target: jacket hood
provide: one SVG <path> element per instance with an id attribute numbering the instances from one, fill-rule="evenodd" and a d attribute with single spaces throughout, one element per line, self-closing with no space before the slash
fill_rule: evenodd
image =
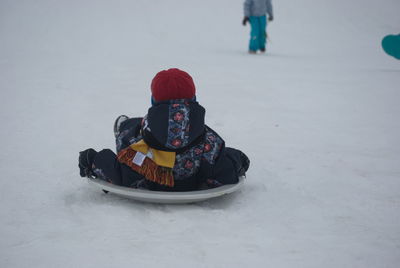
<path id="1" fill-rule="evenodd" d="M 204 121 L 205 113 L 205 109 L 194 100 L 180 99 L 155 103 L 148 111 L 148 113 L 144 120 L 142 131 L 145 142 L 154 148 L 163 150 L 174 151 L 180 150 L 190 145 L 197 139 L 204 134 L 205 128 Z"/>

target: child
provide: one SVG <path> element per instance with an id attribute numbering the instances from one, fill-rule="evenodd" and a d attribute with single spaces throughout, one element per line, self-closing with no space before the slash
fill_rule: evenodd
<path id="1" fill-rule="evenodd" d="M 265 52 L 266 38 L 267 37 L 266 30 L 267 22 L 266 18 L 266 14 L 268 14 L 268 21 L 273 21 L 273 10 L 271 0 L 245 0 L 244 5 L 244 18 L 242 22 L 244 27 L 248 21 L 250 21 L 251 27 L 251 34 L 249 46 L 249 54 L 255 54 L 259 49 L 262 53 Z"/>
<path id="2" fill-rule="evenodd" d="M 97 152 L 91 148 L 79 153 L 80 176 L 85 177 L 95 177 L 117 185 L 153 190 L 170 191 L 189 191 L 215 187 L 226 184 L 234 184 L 238 182 L 239 176 L 243 176 L 249 167 L 249 160 L 245 154 L 238 150 L 226 147 L 223 139 L 214 131 L 204 123 L 205 109 L 196 101 L 195 86 L 190 75 L 178 69 L 170 69 L 159 72 L 151 82 L 152 104 L 144 118 L 129 118 L 123 115 L 117 118 L 114 125 L 114 132 L 116 139 L 117 155 L 108 149 Z"/>

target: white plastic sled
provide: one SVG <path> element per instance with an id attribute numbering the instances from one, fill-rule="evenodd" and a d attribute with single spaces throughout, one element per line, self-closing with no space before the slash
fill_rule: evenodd
<path id="1" fill-rule="evenodd" d="M 98 179 L 93 178 L 89 178 L 88 180 L 90 184 L 101 189 L 107 193 L 107 192 L 131 199 L 140 201 L 153 203 L 174 204 L 179 204 L 199 202 L 218 197 L 235 192 L 243 186 L 244 182 L 244 177 L 240 177 L 238 184 L 233 184 L 225 185 L 211 189 L 194 191 L 180 192 L 172 192 L 154 191 L 138 189 L 114 185 L 105 181 Z"/>

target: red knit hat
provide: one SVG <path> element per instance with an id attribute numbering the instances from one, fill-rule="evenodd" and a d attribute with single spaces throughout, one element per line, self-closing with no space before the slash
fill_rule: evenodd
<path id="1" fill-rule="evenodd" d="M 189 74 L 183 71 L 176 68 L 171 68 L 173 69 L 164 70 L 156 74 L 152 81 L 151 86 L 152 95 L 155 101 L 161 101 L 177 99 L 190 99 L 194 97 L 196 89 L 192 78 Z"/>

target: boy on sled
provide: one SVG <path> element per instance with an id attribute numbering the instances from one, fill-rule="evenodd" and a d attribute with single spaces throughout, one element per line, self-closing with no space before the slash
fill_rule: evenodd
<path id="1" fill-rule="evenodd" d="M 116 154 L 108 148 L 97 152 L 91 148 L 80 152 L 79 157 L 80 176 L 85 177 L 95 177 L 117 185 L 135 188 L 163 191 L 190 191 L 216 187 L 227 184 L 234 184 L 238 182 L 239 177 L 244 175 L 248 168 L 250 162 L 247 156 L 240 151 L 229 147 L 225 147 L 225 142 L 217 133 L 204 123 L 205 110 L 196 100 L 196 89 L 191 76 L 187 73 L 178 69 L 170 69 L 159 72 L 151 82 L 152 105 L 149 109 L 147 115 L 142 118 L 129 118 L 123 115 L 117 118 L 114 125 L 114 132 L 116 140 Z"/>

